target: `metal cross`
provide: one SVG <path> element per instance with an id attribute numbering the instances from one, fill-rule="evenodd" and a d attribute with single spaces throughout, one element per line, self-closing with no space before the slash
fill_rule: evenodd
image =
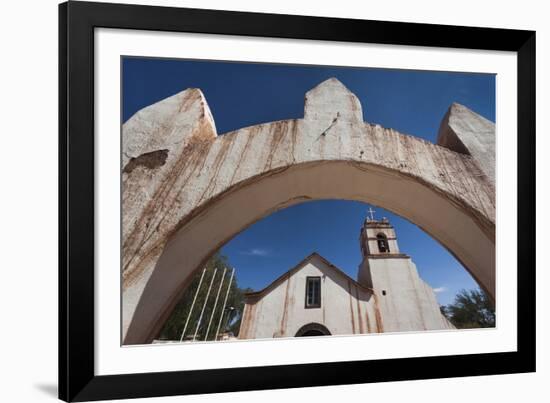
<path id="1" fill-rule="evenodd" d="M 373 207 L 369 207 L 368 213 L 370 213 L 370 220 L 373 221 L 374 221 L 374 215 L 373 215 L 375 211 L 371 208 Z"/>

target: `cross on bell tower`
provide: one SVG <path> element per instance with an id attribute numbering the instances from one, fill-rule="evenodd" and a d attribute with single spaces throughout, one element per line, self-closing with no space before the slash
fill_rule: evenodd
<path id="1" fill-rule="evenodd" d="M 374 216 L 375 210 L 372 209 L 372 207 L 369 207 L 368 213 L 370 214 L 370 221 L 374 221 Z"/>

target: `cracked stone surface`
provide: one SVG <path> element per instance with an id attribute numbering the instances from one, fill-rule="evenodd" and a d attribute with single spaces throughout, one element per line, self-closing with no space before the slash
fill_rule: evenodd
<path id="1" fill-rule="evenodd" d="M 490 135 L 489 127 L 475 113 L 452 106 L 440 133 L 440 145 L 364 122 L 358 98 L 336 79 L 330 79 L 311 90 L 305 96 L 304 119 L 285 120 L 244 128 L 218 136 L 207 104 L 200 90 L 189 89 L 141 110 L 123 125 L 123 238 L 122 259 L 123 281 L 123 342 L 131 344 L 149 342 L 153 338 L 195 272 L 221 246 L 239 232 L 272 212 L 306 200 L 331 198 L 363 201 L 382 206 L 412 221 L 449 249 L 490 294 L 494 295 L 494 262 L 495 210 L 494 178 L 487 174 L 487 164 L 477 158 L 491 152 L 491 140 L 483 141 L 484 152 L 471 139 Z M 469 152 L 457 151 L 455 137 L 461 139 Z"/>

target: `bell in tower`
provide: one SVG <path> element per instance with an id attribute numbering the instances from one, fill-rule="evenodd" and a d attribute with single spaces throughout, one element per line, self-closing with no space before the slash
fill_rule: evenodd
<path id="1" fill-rule="evenodd" d="M 363 256 L 365 258 L 376 256 L 380 258 L 387 257 L 391 257 L 400 254 L 397 242 L 395 231 L 393 227 L 385 217 L 380 220 L 374 219 L 374 210 L 369 207 L 369 215 L 365 220 L 361 229 L 360 236 L 360 244 Z"/>

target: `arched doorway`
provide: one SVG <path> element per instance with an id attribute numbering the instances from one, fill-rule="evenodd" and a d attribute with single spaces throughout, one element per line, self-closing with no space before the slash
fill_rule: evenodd
<path id="1" fill-rule="evenodd" d="M 322 336 L 326 336 L 331 335 L 330 331 L 323 325 L 318 323 L 310 323 L 301 327 L 296 333 L 295 337 L 303 337 Z"/>

